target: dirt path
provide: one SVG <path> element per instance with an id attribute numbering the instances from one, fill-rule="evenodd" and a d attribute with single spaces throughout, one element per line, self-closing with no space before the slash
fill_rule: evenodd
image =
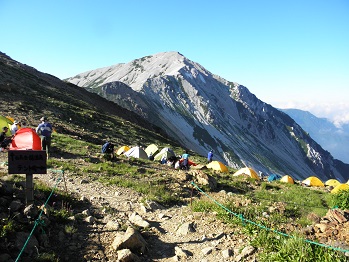
<path id="1" fill-rule="evenodd" d="M 130 224 L 129 217 L 136 212 L 146 221 L 150 223 L 150 229 L 141 232 L 148 245 L 148 252 L 142 257 L 143 261 L 174 261 L 178 260 L 185 261 L 234 261 L 234 255 L 224 257 L 222 251 L 229 253 L 228 249 L 236 253 L 248 244 L 248 240 L 245 236 L 237 234 L 236 230 L 216 219 L 215 214 L 192 212 L 190 205 L 176 206 L 166 209 L 153 203 L 146 204 L 142 195 L 132 190 L 113 186 L 105 186 L 97 181 L 93 181 L 65 173 L 65 178 L 57 187 L 64 191 L 66 186 L 68 191 L 79 195 L 81 199 L 85 199 L 90 203 L 89 210 L 95 221 L 92 225 L 94 233 L 89 235 L 85 247 L 89 255 L 84 258 L 93 260 L 104 259 L 115 262 L 116 252 L 110 247 L 118 231 L 109 229 L 107 225 L 109 221 L 114 221 L 122 228 Z M 34 179 L 38 179 L 52 186 L 56 184 L 59 173 L 50 173 L 46 175 L 34 175 Z M 179 230 L 182 225 L 189 225 L 188 229 Z M 95 252 L 91 252 L 91 246 L 87 243 L 93 243 Z M 254 260 L 254 255 L 249 259 Z"/>
<path id="2" fill-rule="evenodd" d="M 145 229 L 138 227 L 147 244 L 147 251 L 139 257 L 143 261 L 239 261 L 241 257 L 241 250 L 248 246 L 249 239 L 245 236 L 239 230 L 221 222 L 214 213 L 208 213 L 192 212 L 190 205 L 176 206 L 165 208 L 153 202 L 147 202 L 141 194 L 129 189 L 113 186 L 107 186 L 95 180 L 65 172 L 63 180 L 57 185 L 58 177 L 62 176 L 60 172 L 53 172 L 49 170 L 47 175 L 34 175 L 34 183 L 39 180 L 52 187 L 57 186 L 57 188 L 75 195 L 83 203 L 75 212 L 82 212 L 92 220 L 75 224 L 77 231 L 71 234 L 62 233 L 63 229 L 58 232 L 57 245 L 60 249 L 63 261 L 113 261 L 117 261 L 117 253 L 112 247 L 113 239 L 128 227 L 135 224 L 130 222 L 130 216 L 137 214 L 151 225 Z M 255 261 L 255 252 L 253 251 L 243 261 Z M 226 193 L 216 193 L 216 197 L 226 197 Z M 1 167 L 1 171 L 5 171 L 6 165 Z"/>

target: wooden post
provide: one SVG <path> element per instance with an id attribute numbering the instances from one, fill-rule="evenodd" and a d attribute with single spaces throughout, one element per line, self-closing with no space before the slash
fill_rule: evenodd
<path id="1" fill-rule="evenodd" d="M 26 174 L 25 190 L 26 200 L 27 205 L 34 203 L 34 191 L 33 174 L 47 174 L 46 151 L 40 150 L 10 150 L 8 153 L 8 174 Z"/>
<path id="2" fill-rule="evenodd" d="M 33 178 L 33 174 L 29 173 L 30 174 L 26 174 L 26 185 L 25 190 L 26 200 L 26 204 L 27 206 L 34 203 L 34 187 Z"/>

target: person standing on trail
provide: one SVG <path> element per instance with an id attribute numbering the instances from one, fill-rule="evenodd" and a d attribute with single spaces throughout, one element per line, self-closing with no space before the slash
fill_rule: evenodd
<path id="1" fill-rule="evenodd" d="M 186 150 L 184 154 L 183 153 L 182 158 L 183 160 L 181 165 L 183 169 L 188 170 L 189 170 L 189 156 L 190 156 L 187 150 Z"/>
<path id="2" fill-rule="evenodd" d="M 40 120 L 41 122 L 36 129 L 36 133 L 40 136 L 41 140 L 42 151 L 43 150 L 45 150 L 47 155 L 47 158 L 49 158 L 50 151 L 51 147 L 51 137 L 53 129 L 51 124 L 48 121 L 46 117 L 42 117 Z"/>
<path id="3" fill-rule="evenodd" d="M 211 163 L 213 158 L 213 153 L 211 149 L 208 153 L 207 158 L 208 163 Z"/>

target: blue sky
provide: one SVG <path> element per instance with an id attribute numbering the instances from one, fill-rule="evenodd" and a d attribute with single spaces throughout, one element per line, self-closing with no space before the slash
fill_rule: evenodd
<path id="1" fill-rule="evenodd" d="M 85 71 L 130 61 L 134 59 L 164 51 L 178 51 L 191 60 L 197 62 L 213 73 L 245 86 L 260 99 L 277 107 L 285 108 L 290 107 L 307 110 L 318 116 L 349 122 L 349 0 L 270 1 L 248 0 L 242 1 L 228 0 L 224 1 L 188 0 L 168 1 L 120 0 L 62 0 L 58 1 L 36 0 L 0 0 L 0 50 L 16 60 L 63 79 Z"/>

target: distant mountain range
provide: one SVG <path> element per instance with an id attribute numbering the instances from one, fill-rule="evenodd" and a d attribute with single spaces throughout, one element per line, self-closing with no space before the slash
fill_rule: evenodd
<path id="1" fill-rule="evenodd" d="M 205 156 L 210 149 L 214 150 L 215 159 L 235 168 L 247 166 L 266 173 L 288 174 L 300 180 L 310 176 L 316 176 L 323 180 L 331 178 L 336 178 L 344 182 L 349 178 L 349 165 L 335 159 L 304 131 L 298 123 L 285 113 L 260 100 L 245 87 L 237 83 L 228 81 L 210 72 L 197 63 L 190 60 L 178 52 L 164 52 L 133 60 L 128 63 L 115 65 L 85 72 L 64 80 L 98 94 L 140 115 L 152 123 L 162 128 L 172 137 L 180 142 L 182 146 Z"/>
<path id="2" fill-rule="evenodd" d="M 307 111 L 303 111 L 298 109 L 279 109 L 286 113 L 290 116 L 317 142 L 326 150 L 330 152 L 336 158 L 346 163 L 349 163 L 349 124 L 343 125 L 340 127 L 335 126 L 332 122 L 325 118 L 319 118 Z"/>

